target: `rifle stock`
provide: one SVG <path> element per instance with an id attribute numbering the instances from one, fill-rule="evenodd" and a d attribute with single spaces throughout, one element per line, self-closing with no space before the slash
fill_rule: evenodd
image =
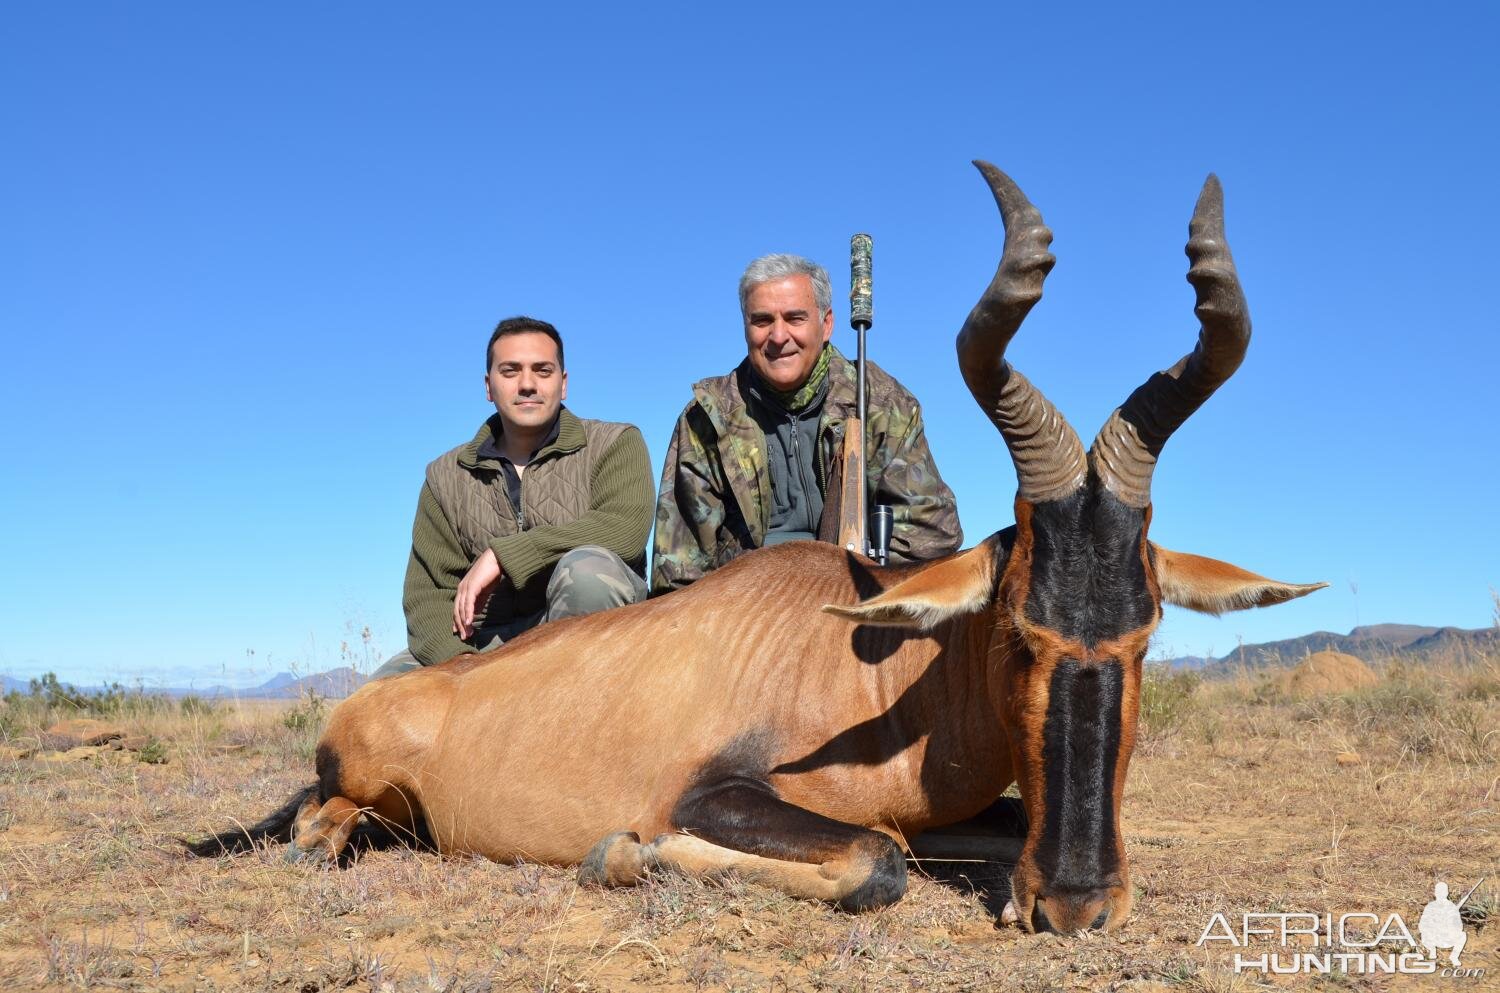
<path id="1" fill-rule="evenodd" d="M 839 469 L 841 484 L 837 539 L 839 545 L 860 555 L 867 554 L 866 521 L 867 517 L 864 473 L 863 424 L 857 416 L 846 419 Z"/>

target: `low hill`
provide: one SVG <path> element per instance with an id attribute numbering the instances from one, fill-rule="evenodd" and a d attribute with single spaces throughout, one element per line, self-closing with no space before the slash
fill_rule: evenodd
<path id="1" fill-rule="evenodd" d="M 1500 652 L 1500 628 L 1467 629 L 1396 624 L 1358 626 L 1345 635 L 1324 631 L 1279 641 L 1241 646 L 1219 658 L 1185 656 L 1164 660 L 1170 667 L 1201 670 L 1206 674 L 1240 667 L 1256 669 L 1272 666 L 1289 666 L 1314 653 L 1328 651 L 1343 653 L 1374 661 L 1397 654 L 1417 662 L 1441 658 L 1463 661 Z"/>
<path id="2" fill-rule="evenodd" d="M 298 678 L 290 673 L 279 673 L 259 686 L 247 689 L 235 689 L 219 686 L 197 689 L 169 688 L 158 692 L 176 696 L 191 694 L 212 697 L 231 697 L 243 699 L 295 699 L 311 693 L 330 698 L 344 698 L 368 681 L 368 676 L 346 666 Z"/>
<path id="3" fill-rule="evenodd" d="M 266 698 L 296 698 L 312 692 L 324 697 L 341 698 L 351 694 L 368 680 L 368 675 L 360 673 L 350 667 L 345 666 L 300 678 L 293 677 L 291 673 L 281 673 L 255 689 L 247 691 L 237 691 L 239 697 Z"/>
<path id="4" fill-rule="evenodd" d="M 203 687 L 189 687 L 145 688 L 146 693 L 178 697 L 190 695 L 211 698 L 266 699 L 297 699 L 310 692 L 329 698 L 344 698 L 368 681 L 368 676 L 346 666 L 299 678 L 290 673 L 279 673 L 257 687 L 237 689 L 218 685 Z M 30 688 L 30 680 L 0 675 L 0 693 L 15 691 L 26 693 Z M 104 687 L 82 686 L 64 683 L 72 688 L 86 692 Z"/>

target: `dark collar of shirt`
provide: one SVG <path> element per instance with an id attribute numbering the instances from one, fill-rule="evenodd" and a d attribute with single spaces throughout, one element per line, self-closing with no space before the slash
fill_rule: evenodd
<path id="1" fill-rule="evenodd" d="M 511 459 L 500 452 L 494 429 L 500 426 L 500 420 L 497 414 L 492 430 L 491 437 L 481 444 L 477 452 L 478 458 L 498 460 L 506 480 L 508 497 L 519 527 L 523 531 L 530 528 L 522 505 L 521 484 L 521 476 Z M 561 423 L 561 414 L 554 419 L 553 426 L 539 446 L 532 452 L 527 464 L 541 451 L 557 441 L 560 433 Z"/>
<path id="2" fill-rule="evenodd" d="M 491 421 L 491 436 L 480 445 L 476 454 L 479 459 L 496 459 L 513 466 L 512 460 L 501 452 L 497 439 L 503 429 L 501 420 L 497 414 Z M 561 427 L 561 413 L 559 412 L 548 433 L 537 447 L 531 453 L 528 463 L 541 451 L 558 440 Z"/>

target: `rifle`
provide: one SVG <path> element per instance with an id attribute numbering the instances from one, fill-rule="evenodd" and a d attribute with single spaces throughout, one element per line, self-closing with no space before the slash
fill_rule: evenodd
<path id="1" fill-rule="evenodd" d="M 856 416 L 846 420 L 842 454 L 838 543 L 848 550 L 870 557 L 882 566 L 886 564 L 891 533 L 892 507 L 878 504 L 867 516 L 865 429 L 867 418 L 866 373 L 866 333 L 873 323 L 872 290 L 872 238 L 860 232 L 851 238 L 851 260 L 850 323 L 857 335 L 857 391 Z"/>

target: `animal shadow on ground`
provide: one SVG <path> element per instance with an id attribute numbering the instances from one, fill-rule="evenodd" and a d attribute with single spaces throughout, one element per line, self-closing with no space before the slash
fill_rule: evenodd
<path id="1" fill-rule="evenodd" d="M 415 831 L 404 828 L 395 828 L 373 821 L 367 817 L 353 830 L 348 842 L 338 856 L 338 867 L 349 868 L 366 852 L 381 851 L 401 848 L 437 854 L 438 850 L 424 822 L 420 818 Z"/>
<path id="2" fill-rule="evenodd" d="M 1011 895 L 1010 875 L 1014 865 L 997 861 L 955 861 L 918 859 L 914 864 L 917 871 L 933 881 L 963 894 L 974 894 L 999 928 L 1001 914 Z M 1018 797 L 1002 796 L 978 815 L 949 829 L 939 829 L 937 833 L 957 833 L 980 836 L 1024 839 L 1027 831 L 1027 820 L 1023 805 Z"/>

